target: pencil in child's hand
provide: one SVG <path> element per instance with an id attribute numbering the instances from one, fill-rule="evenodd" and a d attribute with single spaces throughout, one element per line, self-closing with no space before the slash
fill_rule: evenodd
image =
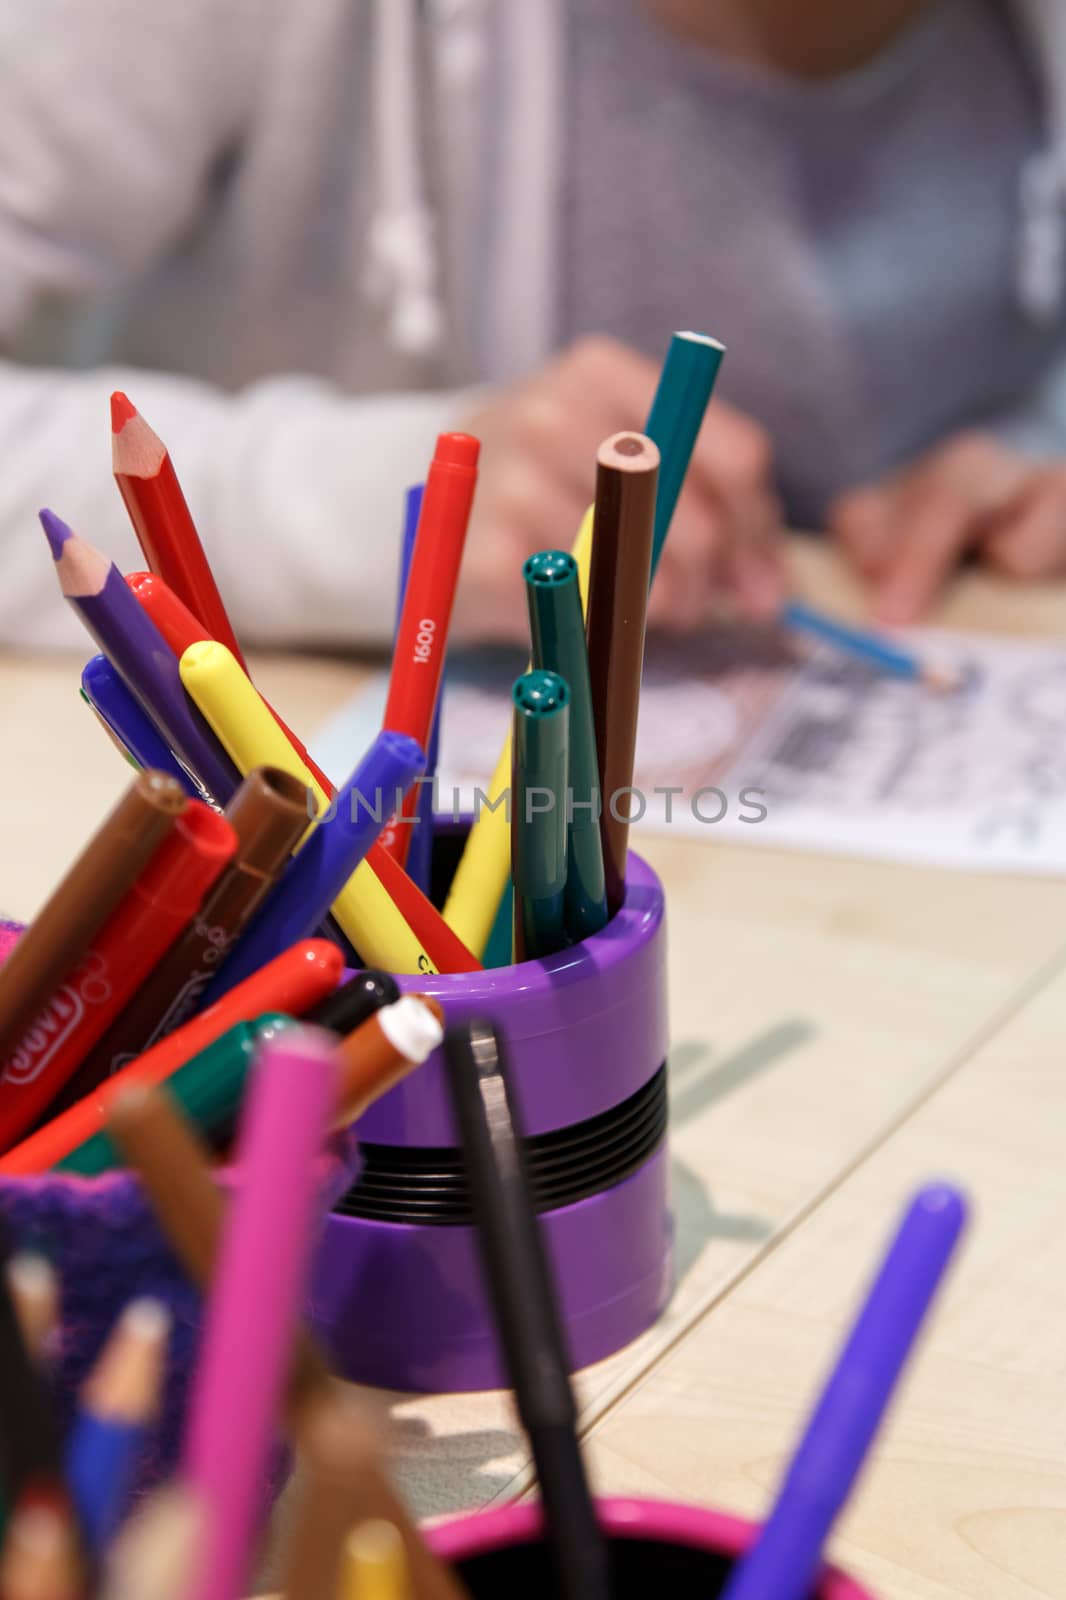
<path id="1" fill-rule="evenodd" d="M 873 665 L 889 675 L 921 683 L 935 693 L 953 693 L 965 683 L 965 674 L 921 656 L 873 630 L 844 623 L 798 600 L 791 600 L 781 611 L 780 620 L 783 627 L 812 636 L 830 644 L 845 654 Z"/>

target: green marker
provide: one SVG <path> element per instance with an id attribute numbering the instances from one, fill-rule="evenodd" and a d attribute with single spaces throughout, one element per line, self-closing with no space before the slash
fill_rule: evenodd
<path id="1" fill-rule="evenodd" d="M 564 949 L 567 943 L 564 918 L 564 899 L 567 876 L 567 805 L 570 690 L 564 680 L 555 673 L 533 670 L 520 677 L 513 686 L 514 726 L 511 807 L 511 855 L 514 890 L 514 941 L 516 961 L 536 959 Z"/>
<path id="2" fill-rule="evenodd" d="M 725 352 L 725 347 L 711 336 L 693 332 L 674 333 L 644 431 L 660 449 L 660 464 L 654 524 L 651 573 L 654 577 L 695 444 Z"/>
<path id="3" fill-rule="evenodd" d="M 248 1075 L 261 1046 L 296 1025 L 292 1018 L 280 1013 L 265 1013 L 254 1021 L 238 1023 L 169 1076 L 162 1085 L 201 1134 L 210 1140 L 225 1135 L 234 1126 L 242 1100 Z M 124 1161 L 105 1130 L 95 1134 L 56 1164 L 56 1169 L 91 1177 L 124 1166 Z"/>
<path id="4" fill-rule="evenodd" d="M 564 920 L 567 934 L 577 942 L 599 931 L 608 921 L 602 844 L 599 823 L 600 800 L 598 762 L 585 631 L 579 588 L 578 565 L 572 554 L 547 550 L 529 558 L 523 568 L 532 634 L 534 667 L 562 677 L 570 689 L 569 738 L 569 773 L 566 812 L 568 827 L 567 871 L 564 902 Z"/>

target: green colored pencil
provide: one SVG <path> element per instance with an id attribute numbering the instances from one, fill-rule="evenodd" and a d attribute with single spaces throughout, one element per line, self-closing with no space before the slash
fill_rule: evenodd
<path id="1" fill-rule="evenodd" d="M 564 903 L 564 920 L 568 935 L 577 942 L 599 931 L 608 920 L 603 853 L 599 822 L 600 801 L 598 763 L 585 630 L 580 594 L 578 564 L 571 554 L 561 551 L 543 551 L 529 558 L 523 567 L 532 636 L 534 667 L 563 677 L 570 690 L 569 737 L 569 773 L 566 812 L 568 825 L 567 870 Z"/>
<path id="2" fill-rule="evenodd" d="M 654 577 L 695 444 L 726 349 L 709 335 L 693 332 L 674 333 L 644 431 L 658 447 L 661 456 L 655 513 L 651 573 Z"/>

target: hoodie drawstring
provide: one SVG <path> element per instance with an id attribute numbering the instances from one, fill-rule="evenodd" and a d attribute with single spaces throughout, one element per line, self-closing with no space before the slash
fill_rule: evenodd
<path id="1" fill-rule="evenodd" d="M 363 288 L 369 299 L 387 313 L 391 340 L 397 348 L 410 355 L 427 355 L 439 348 L 444 332 L 444 314 L 439 295 L 434 220 L 422 186 L 419 105 L 419 0 L 377 0 L 373 120 L 376 193 L 369 226 L 367 267 Z"/>

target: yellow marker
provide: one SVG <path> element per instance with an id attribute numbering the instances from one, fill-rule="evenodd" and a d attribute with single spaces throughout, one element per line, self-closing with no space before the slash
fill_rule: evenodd
<path id="1" fill-rule="evenodd" d="M 230 651 L 219 642 L 205 641 L 191 645 L 181 657 L 180 667 L 183 684 L 242 776 L 263 765 L 275 766 L 299 779 L 311 790 L 320 812 L 330 803 L 327 795 L 289 742 L 270 711 Z M 433 973 L 437 970 L 367 861 L 360 864 L 331 908 L 342 930 L 367 964 L 397 973 Z"/>
<path id="2" fill-rule="evenodd" d="M 364 1522 L 351 1532 L 345 1544 L 343 1570 L 338 1600 L 408 1600 L 410 1587 L 405 1548 L 401 1534 L 391 1522 L 375 1519 Z"/>
<path id="3" fill-rule="evenodd" d="M 512 763 L 511 734 L 509 730 L 485 800 L 480 806 L 450 888 L 443 914 L 454 933 L 478 959 L 482 961 L 507 884 L 510 867 L 510 829 L 507 808 L 502 802 L 511 781 Z M 570 552 L 578 564 L 580 591 L 583 611 L 587 606 L 594 508 L 588 508 Z"/>

